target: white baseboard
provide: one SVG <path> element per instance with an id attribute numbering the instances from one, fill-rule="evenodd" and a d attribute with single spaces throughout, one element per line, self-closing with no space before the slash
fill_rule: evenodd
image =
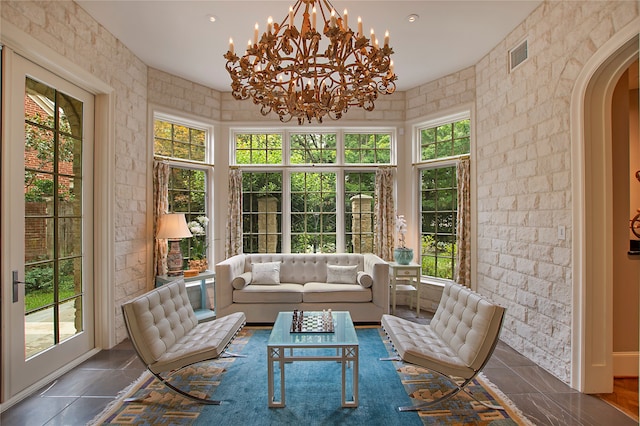
<path id="1" fill-rule="evenodd" d="M 614 377 L 638 377 L 639 369 L 639 352 L 613 352 L 613 373 Z"/>

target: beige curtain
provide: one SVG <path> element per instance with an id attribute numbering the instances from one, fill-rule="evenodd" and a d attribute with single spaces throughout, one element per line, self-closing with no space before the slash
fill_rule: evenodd
<path id="1" fill-rule="evenodd" d="M 456 243 L 457 248 L 456 261 L 456 268 L 454 274 L 454 280 L 461 285 L 470 286 L 471 282 L 470 273 L 471 266 L 470 257 L 470 162 L 467 158 L 458 162 L 457 169 L 458 199 Z"/>
<path id="2" fill-rule="evenodd" d="M 389 167 L 382 167 L 377 169 L 375 183 L 374 223 L 374 253 L 386 261 L 392 261 L 393 257 L 395 226 L 395 210 L 393 189 L 394 187 L 394 177 L 393 168 Z"/>
<path id="3" fill-rule="evenodd" d="M 229 195 L 228 222 L 226 232 L 226 237 L 225 250 L 226 258 L 242 253 L 242 171 L 238 169 L 231 169 L 229 173 Z"/>
<path id="4" fill-rule="evenodd" d="M 162 215 L 168 213 L 168 184 L 170 173 L 170 166 L 166 163 L 159 161 L 154 161 L 153 181 L 154 211 L 154 238 L 157 232 L 158 218 Z M 154 239 L 155 243 L 154 250 L 154 267 L 156 275 L 165 275 L 167 272 L 167 261 L 168 245 L 166 239 Z"/>

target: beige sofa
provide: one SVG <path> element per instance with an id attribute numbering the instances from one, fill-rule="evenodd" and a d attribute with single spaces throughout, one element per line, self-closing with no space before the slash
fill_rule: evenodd
<path id="1" fill-rule="evenodd" d="M 216 264 L 215 292 L 217 316 L 224 316 L 237 312 L 244 312 L 249 323 L 273 323 L 279 312 L 297 310 L 314 311 L 328 309 L 336 311 L 349 311 L 354 322 L 368 322 L 379 323 L 383 314 L 388 313 L 389 299 L 389 268 L 387 263 L 374 254 L 240 254 Z"/>

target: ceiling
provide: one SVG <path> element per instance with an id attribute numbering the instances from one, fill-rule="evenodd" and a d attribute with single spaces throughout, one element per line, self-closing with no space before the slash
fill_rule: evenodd
<path id="1" fill-rule="evenodd" d="M 220 91 L 230 91 L 230 78 L 226 70 L 223 55 L 228 49 L 229 37 L 233 38 L 237 53 L 252 36 L 255 23 L 259 22 L 261 34 L 265 29 L 267 18 L 272 15 L 276 23 L 285 19 L 294 0 L 259 1 L 237 0 L 229 1 L 143 0 L 137 1 L 75 0 L 83 8 L 145 63 L 152 67 Z M 542 1 L 509 0 L 489 1 L 480 0 L 418 1 L 360 0 L 331 2 L 339 13 L 347 8 L 351 28 L 355 30 L 358 15 L 362 17 L 365 34 L 373 27 L 378 38 L 382 38 L 386 29 L 390 31 L 390 45 L 395 52 L 392 56 L 398 77 L 397 90 L 406 90 L 475 64 L 531 13 Z M 420 17 L 413 23 L 409 23 L 407 17 L 413 13 Z M 215 16 L 215 22 L 210 21 L 209 16 Z"/>

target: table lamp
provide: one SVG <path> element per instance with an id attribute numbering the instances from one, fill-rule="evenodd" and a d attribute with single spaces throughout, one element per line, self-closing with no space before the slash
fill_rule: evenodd
<path id="1" fill-rule="evenodd" d="M 158 224 L 158 229 L 156 238 L 161 239 L 167 239 L 169 242 L 169 251 L 167 256 L 168 276 L 179 276 L 183 274 L 183 259 L 180 246 L 180 239 L 192 237 L 192 234 L 189 229 L 184 214 L 173 213 L 175 214 L 166 214 L 159 217 Z"/>

